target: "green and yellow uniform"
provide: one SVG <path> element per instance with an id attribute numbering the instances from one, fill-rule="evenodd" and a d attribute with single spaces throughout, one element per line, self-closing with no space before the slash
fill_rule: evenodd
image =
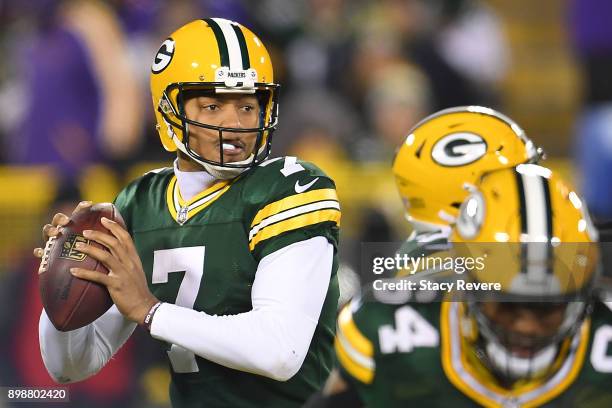
<path id="1" fill-rule="evenodd" d="M 500 407 L 607 407 L 612 405 L 612 304 L 597 303 L 592 314 L 573 337 L 563 344 L 556 362 L 558 369 L 550 377 L 540 381 L 517 385 L 511 390 L 502 388 L 480 363 L 461 334 L 461 327 L 464 305 L 459 302 L 389 304 L 358 298 L 349 303 L 341 312 L 338 321 L 338 331 L 335 346 L 342 376 L 357 392 L 364 405 L 370 407 L 395 407 L 416 406 L 439 407 L 472 407 L 477 406 Z"/>
<path id="2" fill-rule="evenodd" d="M 320 318 L 304 363 L 298 373 L 288 381 L 282 382 L 225 367 L 196 356 L 191 372 L 172 370 L 171 399 L 174 407 L 214 407 L 221 406 L 244 407 L 297 407 L 323 384 L 333 364 L 333 341 L 338 298 L 337 263 L 338 228 L 340 221 L 340 210 L 333 181 L 313 165 L 289 157 L 269 160 L 230 181 L 219 182 L 186 202 L 181 196 L 173 169 L 164 169 L 149 173 L 133 182 L 118 195 L 116 204 L 125 221 L 140 256 L 151 292 L 161 301 L 173 303 L 212 315 L 234 315 L 252 310 L 251 290 L 259 262 L 266 256 L 291 244 L 318 236 L 324 236 L 335 248 L 332 275 Z M 170 364 L 176 369 L 174 358 L 179 358 L 169 344 Z"/>
<path id="3" fill-rule="evenodd" d="M 573 338 L 563 344 L 556 363 L 559 368 L 551 377 L 539 382 L 521 384 L 510 390 L 502 388 L 480 362 L 461 334 L 465 311 L 462 303 L 452 302 L 418 303 L 410 293 L 367 290 L 341 310 L 338 321 L 335 349 L 341 375 L 357 393 L 366 407 L 395 407 L 416 406 L 439 407 L 553 407 L 560 406 L 583 407 L 605 407 L 612 405 L 612 302 L 596 304 L 593 312 Z M 398 253 L 413 256 L 445 256 L 448 238 L 438 232 L 413 235 L 404 242 Z M 401 270 L 397 272 L 397 278 L 418 280 L 419 276 L 408 277 L 410 271 Z M 421 271 L 416 274 L 427 274 L 433 271 Z"/>

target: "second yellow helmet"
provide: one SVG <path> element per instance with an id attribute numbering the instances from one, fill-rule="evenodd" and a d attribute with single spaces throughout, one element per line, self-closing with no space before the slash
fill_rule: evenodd
<path id="1" fill-rule="evenodd" d="M 541 153 L 518 125 L 508 117 L 492 109 L 478 106 L 462 106 L 443 110 L 433 114 L 421 121 L 413 128 L 400 148 L 394 160 L 393 169 L 399 193 L 403 200 L 408 218 L 413 224 L 442 225 L 452 224 L 458 213 L 459 206 L 468 194 L 466 184 L 475 184 L 484 172 L 528 162 L 535 162 L 541 157 Z"/>

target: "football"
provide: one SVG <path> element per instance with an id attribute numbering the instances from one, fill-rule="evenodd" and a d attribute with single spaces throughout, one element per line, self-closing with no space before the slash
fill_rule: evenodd
<path id="1" fill-rule="evenodd" d="M 72 215 L 69 222 L 56 237 L 52 237 L 47 241 L 42 258 L 39 273 L 39 287 L 44 308 L 55 328 L 61 331 L 70 331 L 84 326 L 92 322 L 106 312 L 114 304 L 105 286 L 75 277 L 70 272 L 70 268 L 77 267 L 96 271 L 107 274 L 108 270 L 102 263 L 75 249 L 76 243 L 83 242 L 107 250 L 101 244 L 84 238 L 82 232 L 87 229 L 108 232 L 101 222 L 101 218 L 105 217 L 125 227 L 125 223 L 113 203 L 100 203 L 87 208 L 80 210 Z"/>

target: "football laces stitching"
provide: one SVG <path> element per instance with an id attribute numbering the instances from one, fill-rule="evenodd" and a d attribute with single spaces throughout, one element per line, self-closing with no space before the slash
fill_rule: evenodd
<path id="1" fill-rule="evenodd" d="M 40 274 L 46 272 L 48 266 L 51 249 L 52 246 L 54 242 L 57 238 L 56 236 L 51 236 L 46 242 L 38 272 Z"/>

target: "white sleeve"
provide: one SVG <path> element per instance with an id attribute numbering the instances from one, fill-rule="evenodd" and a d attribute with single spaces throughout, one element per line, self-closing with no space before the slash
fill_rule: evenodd
<path id="1" fill-rule="evenodd" d="M 327 292 L 331 276 L 334 247 L 323 237 L 315 237 L 308 240 L 292 244 L 265 257 L 259 263 L 251 293 L 253 310 L 241 314 L 221 316 L 211 315 L 165 302 L 154 315 L 151 331 L 153 337 L 179 346 L 209 360 L 234 369 L 258 374 L 281 381 L 286 381 L 298 372 L 305 358 L 316 327 Z"/>
<path id="2" fill-rule="evenodd" d="M 94 375 L 101 369 L 127 340 L 134 331 L 136 324 L 124 318 L 114 304 L 106 313 L 92 323 L 82 328 L 66 332 L 56 331 L 43 308 L 39 323 L 39 340 L 42 357 L 47 370 L 55 382 L 64 383 L 81 381 Z"/>

